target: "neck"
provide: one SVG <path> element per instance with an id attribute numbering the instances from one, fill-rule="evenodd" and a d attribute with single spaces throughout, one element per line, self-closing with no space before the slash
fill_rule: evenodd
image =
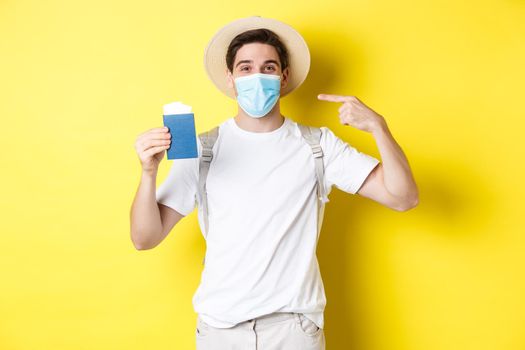
<path id="1" fill-rule="evenodd" d="M 268 114 L 262 117 L 258 118 L 254 118 L 245 113 L 243 109 L 238 105 L 238 112 L 234 119 L 238 126 L 243 129 L 247 131 L 254 132 L 270 132 L 279 128 L 284 122 L 284 116 L 281 115 L 280 108 L 280 99 Z"/>

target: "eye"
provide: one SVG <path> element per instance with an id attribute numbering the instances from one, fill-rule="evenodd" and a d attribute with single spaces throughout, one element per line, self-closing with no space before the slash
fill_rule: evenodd
<path id="1" fill-rule="evenodd" d="M 271 70 L 275 70 L 275 67 L 273 66 L 267 66 L 267 68 L 271 68 Z"/>
<path id="2" fill-rule="evenodd" d="M 246 68 L 250 68 L 248 66 L 244 66 L 239 69 L 242 71 Z"/>

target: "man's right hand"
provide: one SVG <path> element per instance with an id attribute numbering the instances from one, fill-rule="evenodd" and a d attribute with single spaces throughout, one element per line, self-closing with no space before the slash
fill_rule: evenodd
<path id="1" fill-rule="evenodd" d="M 141 163 L 143 172 L 156 172 L 160 163 L 164 156 L 165 151 L 170 147 L 171 139 L 171 135 L 169 132 L 167 127 L 160 127 L 151 129 L 139 135 L 136 140 L 135 144 L 135 148 Z"/>

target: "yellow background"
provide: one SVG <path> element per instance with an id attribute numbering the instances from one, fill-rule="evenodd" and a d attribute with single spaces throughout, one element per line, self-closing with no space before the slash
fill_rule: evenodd
<path id="1" fill-rule="evenodd" d="M 231 20 L 252 15 L 273 17 L 292 25 L 304 36 L 312 51 L 311 75 L 299 89 L 281 101 L 282 113 L 297 121 L 331 128 L 338 136 L 364 152 L 380 157 L 371 134 L 339 124 L 336 104 L 316 100 L 317 93 L 354 95 L 385 117 L 394 136 L 407 155 L 420 190 L 420 205 L 409 212 L 396 212 L 370 200 L 332 189 L 318 250 L 328 301 L 325 312 L 327 349 L 401 350 L 516 350 L 525 348 L 525 240 L 523 234 L 524 160 L 525 2 L 518 0 L 478 1 L 240 1 L 42 1 L 0 0 L 0 143 L 1 165 L 0 346 L 1 350 L 44 349 L 193 349 L 196 318 L 190 301 L 199 281 L 205 244 L 198 228 L 196 211 L 182 220 L 161 245 L 150 251 L 135 251 L 129 236 L 129 211 L 140 177 L 140 164 L 133 145 L 139 132 L 162 125 L 162 104 L 178 100 L 194 106 L 197 133 L 209 129 L 236 113 L 236 103 L 216 90 L 203 71 L 202 54 L 212 34 Z M 162 160 L 157 184 L 165 178 L 172 161 Z"/>

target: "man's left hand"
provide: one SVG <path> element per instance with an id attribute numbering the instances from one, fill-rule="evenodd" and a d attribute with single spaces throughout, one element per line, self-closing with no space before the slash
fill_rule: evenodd
<path id="1" fill-rule="evenodd" d="M 384 118 L 367 106 L 355 96 L 346 96 L 326 94 L 319 94 L 317 99 L 332 102 L 339 102 L 343 103 L 339 110 L 339 114 L 340 122 L 344 125 L 350 125 L 358 129 L 368 132 L 372 132 L 379 128 L 384 121 Z"/>

